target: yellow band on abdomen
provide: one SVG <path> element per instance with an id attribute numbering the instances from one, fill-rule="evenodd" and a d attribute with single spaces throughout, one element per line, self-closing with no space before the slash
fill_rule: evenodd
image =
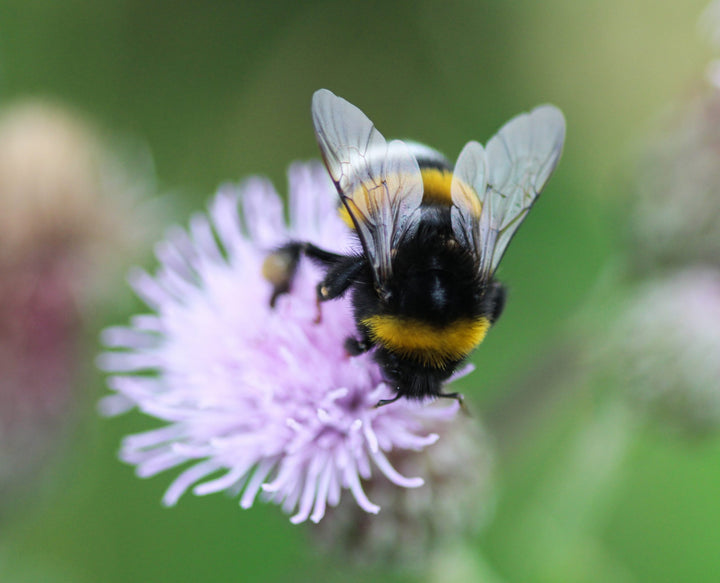
<path id="1" fill-rule="evenodd" d="M 374 342 L 403 357 L 413 359 L 426 366 L 443 369 L 448 363 L 463 359 L 483 340 L 490 326 L 489 320 L 483 317 L 459 319 L 446 326 L 438 327 L 416 319 L 387 315 L 375 315 L 360 321 L 368 329 L 370 337 Z"/>

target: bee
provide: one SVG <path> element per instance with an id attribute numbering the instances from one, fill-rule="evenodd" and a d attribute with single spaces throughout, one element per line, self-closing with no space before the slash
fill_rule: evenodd
<path id="1" fill-rule="evenodd" d="M 269 255 L 263 272 L 274 287 L 270 303 L 289 290 L 300 256 L 305 256 L 326 268 L 324 277 L 317 287 L 317 303 L 333 300 L 350 291 L 357 332 L 344 343 L 350 356 L 371 350 L 396 396 L 379 401 L 378 407 L 403 398 L 419 400 L 434 396 L 462 400 L 462 394 L 442 392 L 443 384 L 480 343 L 504 310 L 506 288 L 493 277 L 507 246 L 553 172 L 562 153 L 566 124 L 560 109 L 545 104 L 508 121 L 485 146 L 472 140 L 463 148 L 454 167 L 436 150 L 414 142 L 386 141 L 361 110 L 324 88 L 315 93 L 311 104 L 314 129 L 324 162 L 339 195 L 341 215 L 358 236 L 362 252 L 346 255 L 329 252 L 308 242 L 292 241 Z"/>

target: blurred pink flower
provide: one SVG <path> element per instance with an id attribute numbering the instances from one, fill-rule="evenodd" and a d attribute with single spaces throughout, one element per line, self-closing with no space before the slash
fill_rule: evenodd
<path id="1" fill-rule="evenodd" d="M 692 263 L 720 266 L 720 143 L 720 90 L 711 90 L 691 97 L 673 110 L 657 132 L 650 138 L 637 175 L 633 204 L 629 212 L 629 233 L 635 263 L 645 270 L 671 267 L 679 270 Z"/>
<path id="2" fill-rule="evenodd" d="M 632 400 L 666 425 L 688 434 L 702 434 L 720 429 L 720 301 L 720 275 L 716 270 L 705 267 L 693 267 L 645 282 L 640 285 L 618 313 L 617 321 L 610 328 L 601 356 L 600 366 L 610 378 L 609 383 L 627 391 Z"/>
<path id="3" fill-rule="evenodd" d="M 0 511 L 16 503 L 16 497 L 27 490 L 29 483 L 33 483 L 37 473 L 57 452 L 59 439 L 65 431 L 77 398 L 75 385 L 80 319 L 73 287 L 76 282 L 69 258 L 61 251 L 56 254 L 47 249 L 45 254 L 25 258 L 16 265 L 2 264 L 0 286 L 0 424 Z"/>
<path id="4" fill-rule="evenodd" d="M 113 236 L 127 232 L 128 216 L 116 202 L 124 199 L 123 174 L 110 171 L 116 160 L 96 137 L 97 131 L 80 117 L 59 106 L 40 101 L 23 101 L 0 109 L 0 514 L 16 510 L 18 500 L 34 490 L 48 464 L 60 451 L 80 415 L 79 406 L 83 396 L 80 361 L 84 314 L 96 297 L 89 290 L 98 290 L 107 279 L 109 268 L 120 258 L 125 236 Z"/>
<path id="5" fill-rule="evenodd" d="M 108 383 L 115 394 L 102 401 L 105 412 L 116 415 L 134 406 L 164 422 L 161 428 L 125 438 L 120 455 L 123 460 L 137 466 L 138 476 L 145 477 L 189 463 L 167 490 L 163 503 L 173 505 L 190 487 L 197 496 L 224 490 L 239 495 L 242 508 L 251 507 L 257 495 L 281 505 L 295 523 L 321 520 L 328 505 L 337 505 L 344 489 L 349 489 L 360 508 L 374 514 L 381 509 L 366 496 L 360 481 L 378 471 L 398 487 L 420 487 L 423 479 L 403 476 L 387 461 L 389 452 L 424 449 L 439 438 L 427 426 L 435 428 L 456 416 L 457 404 L 428 406 L 403 400 L 381 408 L 374 407 L 378 400 L 394 396 L 370 354 L 349 357 L 343 343 L 355 329 L 348 298 L 322 304 L 322 321 L 318 325 L 315 287 L 323 272 L 308 261 L 301 262 L 291 293 L 281 296 L 273 310 L 269 305 L 271 286 L 260 274 L 268 252 L 289 239 L 308 240 L 327 249 L 342 251 L 357 244 L 337 214 L 337 196 L 322 166 L 297 164 L 290 168 L 290 226 L 285 226 L 283 204 L 270 183 L 257 177 L 237 188 L 223 187 L 210 206 L 209 217 L 198 215 L 191 220 L 189 233 L 177 228 L 156 250 L 161 265 L 154 276 L 138 271 L 131 282 L 153 313 L 134 317 L 129 326 L 106 329 L 103 342 L 112 349 L 100 357 L 101 367 L 113 374 Z M 242 222 L 238 215 L 238 202 L 242 207 Z"/>

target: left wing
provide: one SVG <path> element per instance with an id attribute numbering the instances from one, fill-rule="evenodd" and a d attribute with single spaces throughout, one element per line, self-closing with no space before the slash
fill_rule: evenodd
<path id="1" fill-rule="evenodd" d="M 376 284 L 382 288 L 392 274 L 392 262 L 393 250 L 404 236 L 410 233 L 418 224 L 417 218 L 423 195 L 422 177 L 416 160 L 405 143 L 398 140 L 388 143 L 371 122 L 359 109 L 326 89 L 320 89 L 313 95 L 312 112 L 316 135 L 325 164 L 335 184 L 341 200 L 351 217 L 371 266 Z"/>
<path id="2" fill-rule="evenodd" d="M 485 149 L 476 142 L 469 142 L 459 156 L 454 172 L 451 189 L 453 204 L 452 221 L 454 234 L 476 251 L 478 258 L 478 270 L 483 280 L 491 279 L 510 241 L 551 175 L 561 156 L 565 134 L 565 121 L 560 109 L 550 105 L 536 107 L 532 112 L 519 115 L 507 122 L 488 143 Z"/>

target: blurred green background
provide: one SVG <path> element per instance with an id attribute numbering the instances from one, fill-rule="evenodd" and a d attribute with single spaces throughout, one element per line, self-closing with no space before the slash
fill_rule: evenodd
<path id="1" fill-rule="evenodd" d="M 575 513 L 573 496 L 583 497 L 595 483 L 562 479 L 570 444 L 584 428 L 602 421 L 603 397 L 583 386 L 569 386 L 542 400 L 532 391 L 534 383 L 544 386 L 562 360 L 565 333 L 596 299 L 599 283 L 624 252 L 623 219 L 632 194 L 629 177 L 634 159 L 661 113 L 699 85 L 711 53 L 696 32 L 704 1 L 614 0 L 347 2 L 199 2 L 144 0 L 0 0 L 0 105 L 28 96 L 51 97 L 92 119 L 110 144 L 130 141 L 145 144 L 154 158 L 158 189 L 168 201 L 161 223 L 186 222 L 189 213 L 203 208 L 219 183 L 257 173 L 269 175 L 283 193 L 288 163 L 317 156 L 308 107 L 313 90 L 325 86 L 363 109 L 386 136 L 408 137 L 429 143 L 454 158 L 468 139 L 486 140 L 510 116 L 547 101 L 564 110 L 569 125 L 564 157 L 545 194 L 514 241 L 499 273 L 512 292 L 506 314 L 474 358 L 478 369 L 463 387 L 473 410 L 487 418 L 497 440 L 499 483 L 494 519 L 471 543 L 499 581 L 564 581 L 711 582 L 720 578 L 720 439 L 691 443 L 674 439 L 659 430 L 643 430 L 602 493 Z M 93 404 L 106 392 L 101 375 L 91 369 L 100 328 L 125 321 L 140 306 L 119 276 L 113 298 L 90 320 L 86 346 L 86 410 L 61 459 L 47 471 L 38 495 L 0 531 L 0 580 L 5 581 L 129 582 L 134 581 L 415 581 L 416 575 L 388 569 L 353 569 L 327 559 L 312 546 L 303 527 L 292 526 L 277 507 L 259 505 L 245 512 L 223 495 L 183 498 L 177 507 L 165 510 L 159 501 L 171 475 L 141 481 L 115 457 L 122 436 L 154 425 L 136 414 L 109 420 L 96 417 Z M 553 528 L 594 511 L 591 546 Z M 505 421 L 514 408 L 522 410 L 519 421 Z"/>

